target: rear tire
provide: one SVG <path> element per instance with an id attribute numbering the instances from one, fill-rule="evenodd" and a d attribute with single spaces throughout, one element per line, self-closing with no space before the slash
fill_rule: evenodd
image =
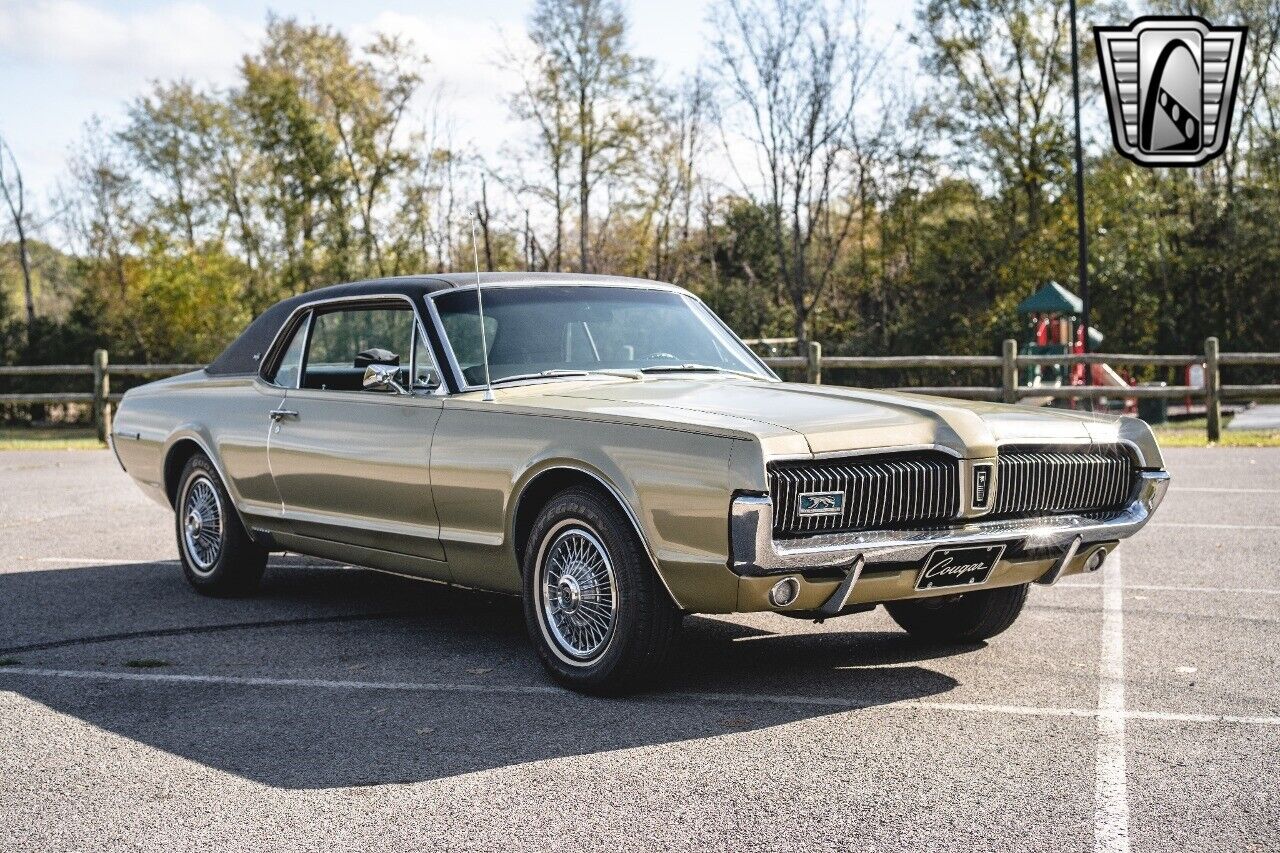
<path id="1" fill-rule="evenodd" d="M 1014 586 L 950 596 L 885 603 L 886 609 L 894 620 L 912 636 L 929 642 L 948 643 L 973 643 L 989 639 L 1008 629 L 1020 615 L 1027 597 L 1029 585 Z"/>
<path id="2" fill-rule="evenodd" d="M 180 476 L 175 507 L 175 523 L 180 559 L 185 577 L 196 591 L 211 596 L 234 596 L 247 594 L 257 588 L 266 566 L 268 551 L 250 539 L 212 462 L 202 453 L 197 453 L 187 462 Z"/>
<path id="3" fill-rule="evenodd" d="M 574 487 L 558 494 L 545 506 L 534 523 L 522 561 L 524 608 L 528 632 L 539 657 L 554 679 L 573 690 L 595 694 L 618 694 L 632 691 L 652 682 L 662 671 L 674 645 L 682 617 L 656 573 L 630 521 L 614 503 L 593 490 Z"/>

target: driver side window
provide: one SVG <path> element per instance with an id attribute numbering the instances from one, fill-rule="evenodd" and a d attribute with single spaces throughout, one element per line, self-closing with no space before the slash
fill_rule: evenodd
<path id="1" fill-rule="evenodd" d="M 363 391 L 363 378 L 367 367 L 372 364 L 392 365 L 401 368 L 403 384 L 407 384 L 415 325 L 413 311 L 407 304 L 369 307 L 345 308 L 318 313 L 313 324 L 302 374 L 301 388 L 342 391 Z"/>

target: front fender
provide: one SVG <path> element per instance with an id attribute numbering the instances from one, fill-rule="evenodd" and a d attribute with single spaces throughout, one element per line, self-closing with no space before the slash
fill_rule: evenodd
<path id="1" fill-rule="evenodd" d="M 647 428 L 629 442 L 571 450 L 551 447 L 528 462 L 515 479 L 506 516 L 506 540 L 514 559 L 518 520 L 526 514 L 531 488 L 558 471 L 589 477 L 617 501 L 629 518 L 659 576 L 676 603 L 684 610 L 702 612 L 731 612 L 736 605 L 737 579 L 728 569 L 728 510 L 731 502 L 730 469 L 734 452 L 743 441 Z"/>

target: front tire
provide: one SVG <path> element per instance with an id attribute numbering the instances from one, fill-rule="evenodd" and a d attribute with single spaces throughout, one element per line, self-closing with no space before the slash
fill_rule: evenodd
<path id="1" fill-rule="evenodd" d="M 200 593 L 213 596 L 231 596 L 247 594 L 257 588 L 266 566 L 268 551 L 250 539 L 212 462 L 203 453 L 197 453 L 186 464 L 180 476 L 175 507 L 176 532 L 181 565 L 187 581 Z"/>
<path id="2" fill-rule="evenodd" d="M 571 689 L 594 694 L 616 694 L 631 691 L 651 682 L 664 668 L 679 629 L 682 615 L 663 586 L 629 520 L 614 503 L 590 489 L 571 488 L 553 498 L 535 520 L 522 561 L 525 616 L 530 638 L 543 664 L 557 681 Z"/>
<path id="3" fill-rule="evenodd" d="M 987 640 L 1003 632 L 1013 624 L 1022 611 L 1028 592 L 1028 584 L 967 593 L 958 595 L 885 603 L 886 610 L 895 621 L 912 636 L 925 641 L 940 643 L 972 643 Z"/>

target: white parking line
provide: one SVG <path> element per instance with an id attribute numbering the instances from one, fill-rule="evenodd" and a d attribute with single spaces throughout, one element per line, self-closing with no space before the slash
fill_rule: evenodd
<path id="1" fill-rule="evenodd" d="M 1149 522 L 1147 527 L 1174 528 L 1214 529 L 1231 530 L 1280 530 L 1280 525 L 1248 525 L 1184 522 Z"/>
<path id="2" fill-rule="evenodd" d="M 1103 615 L 1100 646 L 1095 791 L 1095 852 L 1100 853 L 1125 853 L 1129 850 L 1125 736 L 1122 563 L 1121 555 L 1117 553 L 1102 575 Z"/>
<path id="3" fill-rule="evenodd" d="M 6 675 L 48 678 L 176 684 L 201 684 L 251 687 L 359 691 L 458 693 L 549 696 L 572 700 L 584 698 L 577 694 L 555 686 L 440 682 L 375 682 L 344 680 L 273 678 L 269 677 L 58 669 L 15 666 L 0 667 L 0 678 Z M 1088 719 L 1101 716 L 1099 709 L 1083 708 L 908 700 L 881 702 L 850 697 L 811 696 L 794 694 L 769 694 L 709 692 L 670 692 L 632 697 L 632 702 L 708 704 L 760 704 L 821 707 L 839 711 L 878 709 L 922 711 L 938 711 L 992 715 L 1067 717 Z M 1280 716 L 1251 716 L 1127 710 L 1122 712 L 1123 718 L 1143 721 L 1280 726 Z"/>
<path id="4" fill-rule="evenodd" d="M 1280 589 L 1195 586 L 1159 585 L 1123 584 L 1122 591 L 1157 591 L 1203 593 L 1247 594 L 1254 595 L 1280 595 Z M 1055 585 L 1053 589 L 1097 589 L 1102 588 L 1103 584 L 1095 583 L 1076 583 L 1064 582 Z"/>
<path id="5" fill-rule="evenodd" d="M 49 563 L 108 566 L 113 565 L 176 565 L 179 561 L 173 558 L 154 559 L 150 558 L 133 558 L 111 559 L 84 557 L 36 557 L 37 562 Z M 268 567 L 330 569 L 350 569 L 354 566 L 334 563 L 329 561 L 312 560 L 307 557 L 272 557 Z"/>
<path id="6" fill-rule="evenodd" d="M 41 557 L 36 561 L 44 563 L 70 563 L 84 565 L 100 565 L 104 566 L 111 565 L 152 564 L 176 564 L 178 560 L 172 559 L 106 559 L 82 557 Z"/>
<path id="7" fill-rule="evenodd" d="M 1280 494 L 1280 489 L 1262 488 L 1228 488 L 1206 487 L 1196 487 L 1174 486 L 1170 491 L 1177 492 L 1221 493 L 1258 494 Z"/>

